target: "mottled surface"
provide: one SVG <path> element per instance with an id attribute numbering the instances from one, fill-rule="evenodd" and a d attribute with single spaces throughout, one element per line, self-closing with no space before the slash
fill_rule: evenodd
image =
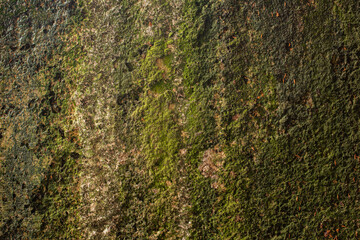
<path id="1" fill-rule="evenodd" d="M 268 1 L 203 0 L 185 1 L 170 0 L 52 1 L 26 1 L 22 4 L 10 0 L 1 2 L 1 76 L 1 173 L 0 177 L 1 213 L 0 238 L 11 239 L 330 239 L 358 239 L 359 220 L 360 110 L 359 60 L 360 56 L 360 3 L 354 0 Z"/>

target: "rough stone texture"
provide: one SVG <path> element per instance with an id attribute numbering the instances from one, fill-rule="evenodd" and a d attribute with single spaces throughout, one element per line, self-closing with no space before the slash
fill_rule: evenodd
<path id="1" fill-rule="evenodd" d="M 24 1 L 8 1 L 1 2 L 1 114 L 1 173 L 0 177 L 1 215 L 0 237 L 8 239 L 310 239 L 357 239 L 359 226 L 359 111 L 360 3 L 354 0 L 276 1 L 196 0 L 192 1 L 162 0 Z"/>
<path id="2" fill-rule="evenodd" d="M 5 239 L 19 239 L 23 237 L 28 238 L 35 235 L 41 224 L 41 217 L 34 213 L 35 190 L 43 183 L 53 159 L 50 149 L 46 149 L 47 141 L 53 137 L 49 135 L 49 119 L 61 112 L 59 102 L 61 98 L 57 90 L 62 83 L 63 78 L 56 66 L 57 49 L 62 43 L 61 38 L 73 12 L 75 3 L 71 1 L 64 3 L 60 1 L 1 1 L 1 33 L 0 42 L 1 96 L 0 100 L 1 112 L 0 133 L 1 139 L 1 180 L 0 190 L 1 194 L 0 231 L 0 236 Z"/>

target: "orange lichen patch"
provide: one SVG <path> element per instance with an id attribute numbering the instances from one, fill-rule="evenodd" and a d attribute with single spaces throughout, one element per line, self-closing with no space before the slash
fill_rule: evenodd
<path id="1" fill-rule="evenodd" d="M 317 6 L 315 4 L 315 0 L 309 0 L 308 3 L 309 6 Z"/>
<path id="2" fill-rule="evenodd" d="M 169 104 L 168 109 L 170 110 L 174 110 L 175 108 L 175 104 Z"/>
<path id="3" fill-rule="evenodd" d="M 312 108 L 313 106 L 313 100 L 311 96 L 312 95 L 309 95 L 306 100 L 306 105 L 307 107 Z"/>
<path id="4" fill-rule="evenodd" d="M 189 138 L 189 136 L 190 136 L 188 132 L 182 131 L 181 134 L 182 137 L 185 138 Z"/>
<path id="5" fill-rule="evenodd" d="M 282 81 L 283 81 L 284 84 L 287 74 L 285 72 L 285 74 Z"/>
<path id="6" fill-rule="evenodd" d="M 158 58 L 157 60 L 156 58 L 156 66 L 161 70 L 165 71 L 167 74 L 169 71 L 169 70 L 164 63 L 164 60 L 162 58 Z"/>
<path id="7" fill-rule="evenodd" d="M 168 43 L 167 48 L 171 50 L 171 52 L 174 52 L 175 50 L 175 46 L 173 44 L 169 44 Z"/>
<path id="8" fill-rule="evenodd" d="M 213 149 L 209 149 L 204 152 L 202 162 L 199 167 L 199 169 L 202 175 L 206 177 L 209 177 L 213 179 L 217 179 L 218 178 L 217 173 L 222 166 L 223 164 L 223 159 L 226 157 L 224 152 L 215 150 Z"/>
<path id="9" fill-rule="evenodd" d="M 240 114 L 237 114 L 233 116 L 232 119 L 234 121 L 238 120 L 240 118 Z"/>
<path id="10" fill-rule="evenodd" d="M 179 152 L 181 156 L 185 156 L 187 153 L 187 149 L 183 148 L 185 149 L 180 149 Z"/>
<path id="11" fill-rule="evenodd" d="M 222 63 L 220 63 L 220 69 L 223 70 L 225 69 L 225 65 Z"/>

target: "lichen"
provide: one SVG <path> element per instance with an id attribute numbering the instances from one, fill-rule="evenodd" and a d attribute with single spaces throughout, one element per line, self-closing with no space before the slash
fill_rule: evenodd
<path id="1" fill-rule="evenodd" d="M 0 67 L 1 73 L 0 172 L 0 234 L 0 238 L 69 239 L 353 239 L 358 238 L 359 178 L 359 51 L 359 3 L 350 0 L 324 1 L 272 1 L 198 0 L 190 1 L 166 0 L 60 1 L 5 1 L 0 4 Z"/>

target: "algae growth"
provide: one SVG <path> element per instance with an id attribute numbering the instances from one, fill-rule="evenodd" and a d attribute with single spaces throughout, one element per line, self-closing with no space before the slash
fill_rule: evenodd
<path id="1" fill-rule="evenodd" d="M 0 70 L 1 83 L 0 162 L 0 238 L 5 239 L 325 239 L 357 239 L 359 228 L 359 112 L 360 3 L 354 0 L 273 1 L 185 0 L 37 1 L 3 0 L 0 4 Z"/>

